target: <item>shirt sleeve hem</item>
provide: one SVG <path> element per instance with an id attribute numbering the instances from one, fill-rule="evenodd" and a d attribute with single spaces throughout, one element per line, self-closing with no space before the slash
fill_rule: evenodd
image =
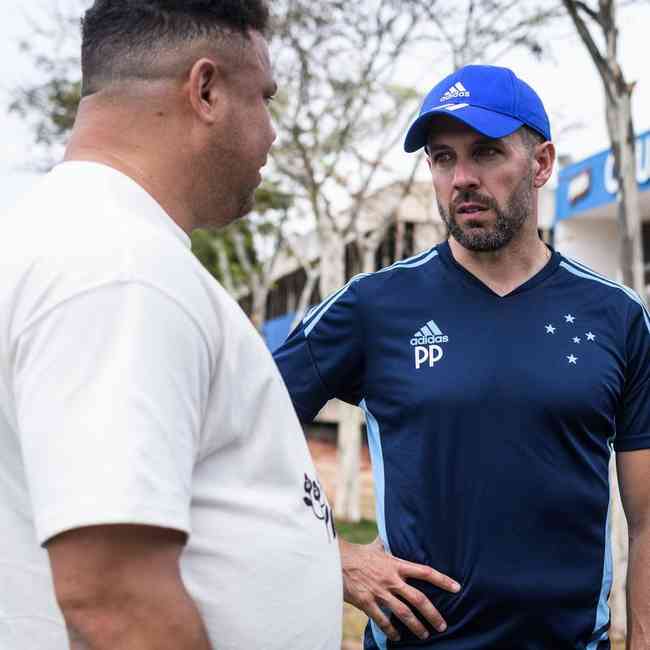
<path id="1" fill-rule="evenodd" d="M 190 536 L 191 530 L 189 514 L 171 510 L 167 511 L 134 511 L 122 510 L 106 511 L 102 514 L 98 514 L 99 508 L 94 507 L 94 512 L 79 512 L 73 515 L 68 512 L 55 512 L 37 520 L 36 529 L 38 542 L 42 546 L 56 535 L 72 530 L 91 526 L 124 524 L 137 525 L 143 525 L 177 530 Z"/>
<path id="2" fill-rule="evenodd" d="M 620 440 L 614 439 L 614 447 L 615 451 L 620 452 L 648 449 L 650 448 L 650 434 L 637 436 L 633 437 L 635 438 Z"/>

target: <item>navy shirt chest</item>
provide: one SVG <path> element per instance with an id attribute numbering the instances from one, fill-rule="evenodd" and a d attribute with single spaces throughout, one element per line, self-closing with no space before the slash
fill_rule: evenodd
<path id="1" fill-rule="evenodd" d="M 478 291 L 469 292 L 462 284 L 438 286 L 425 279 L 421 284 L 385 303 L 380 299 L 372 304 L 367 322 L 381 322 L 382 328 L 366 335 L 363 391 L 369 406 L 373 405 L 384 421 L 394 420 L 396 425 L 420 413 L 433 429 L 438 416 L 447 419 L 452 414 L 461 422 L 466 416 L 477 421 L 497 416 L 495 424 L 535 422 L 537 426 L 546 421 L 587 431 L 606 442 L 615 432 L 616 407 L 624 389 L 625 360 L 621 351 L 620 333 L 601 305 L 585 297 L 584 292 L 554 283 L 504 298 Z M 454 436 L 463 432 L 456 426 Z"/>

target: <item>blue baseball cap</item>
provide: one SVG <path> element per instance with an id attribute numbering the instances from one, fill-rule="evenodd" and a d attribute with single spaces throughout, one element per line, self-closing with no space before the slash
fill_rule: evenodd
<path id="1" fill-rule="evenodd" d="M 542 135 L 547 140 L 551 140 L 550 124 L 541 99 L 530 86 L 516 76 L 510 69 L 494 66 L 468 65 L 447 76 L 430 91 L 422 104 L 418 118 L 413 122 L 406 135 L 404 146 L 405 152 L 414 152 L 427 144 L 433 118 L 440 114 L 445 114 L 463 122 L 473 129 L 489 137 L 496 138 L 505 137 L 525 125 Z"/>

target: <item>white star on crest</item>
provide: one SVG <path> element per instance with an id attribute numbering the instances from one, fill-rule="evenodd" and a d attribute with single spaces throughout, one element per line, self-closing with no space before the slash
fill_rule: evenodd
<path id="1" fill-rule="evenodd" d="M 573 355 L 570 355 L 566 357 L 568 360 L 569 364 L 577 365 L 576 364 L 576 363 L 578 359 L 577 357 Z"/>
<path id="2" fill-rule="evenodd" d="M 573 324 L 575 320 L 575 318 L 573 315 L 569 314 L 568 313 L 565 317 L 566 322 L 569 323 Z"/>
<path id="3" fill-rule="evenodd" d="M 596 337 L 595 336 L 591 331 L 587 333 L 586 332 L 586 336 L 589 341 L 594 341 Z"/>
<path id="4" fill-rule="evenodd" d="M 556 330 L 556 328 L 551 324 L 549 324 L 545 326 L 546 328 L 546 333 L 549 334 L 554 334 Z"/>
<path id="5" fill-rule="evenodd" d="M 574 337 L 573 340 L 574 343 L 579 344 L 581 341 L 582 340 L 578 337 Z"/>

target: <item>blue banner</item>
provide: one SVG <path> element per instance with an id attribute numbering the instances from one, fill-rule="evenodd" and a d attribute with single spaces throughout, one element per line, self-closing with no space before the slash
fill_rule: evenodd
<path id="1" fill-rule="evenodd" d="M 584 212 L 617 201 L 618 185 L 613 174 L 614 158 L 611 148 L 566 167 L 560 171 L 558 186 L 556 190 L 556 222 L 574 217 Z M 640 191 L 650 190 L 650 131 L 646 131 L 637 137 L 636 144 L 637 172 L 637 180 Z"/>

